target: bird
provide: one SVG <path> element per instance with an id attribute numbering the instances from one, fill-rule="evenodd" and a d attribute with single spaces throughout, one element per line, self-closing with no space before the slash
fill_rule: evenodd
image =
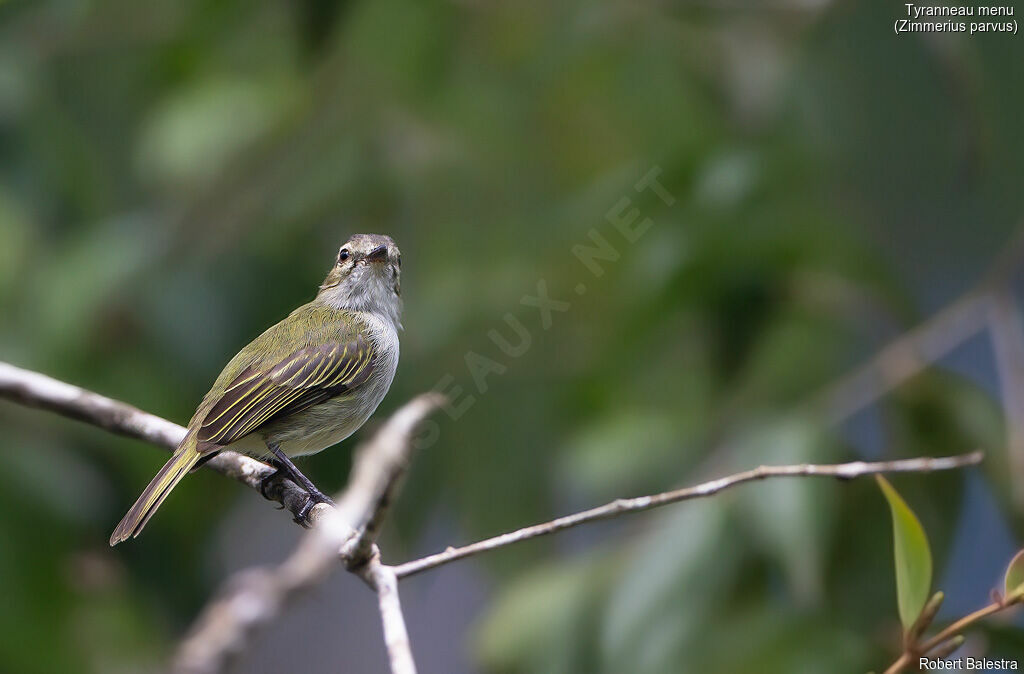
<path id="1" fill-rule="evenodd" d="M 398 364 L 402 305 L 400 281 L 401 253 L 389 235 L 355 234 L 345 241 L 314 300 L 297 308 L 244 347 L 228 362 L 193 414 L 183 440 L 110 535 L 111 547 L 139 534 L 175 486 L 186 474 L 227 448 L 268 462 L 277 470 L 270 478 L 282 473 L 310 494 L 296 518 L 301 521 L 315 503 L 331 501 L 293 464 L 290 458 L 312 454 L 337 444 L 359 429 L 378 407 L 392 384 Z"/>

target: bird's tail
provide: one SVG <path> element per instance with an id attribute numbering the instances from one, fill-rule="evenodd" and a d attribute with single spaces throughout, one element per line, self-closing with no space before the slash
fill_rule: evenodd
<path id="1" fill-rule="evenodd" d="M 185 438 L 174 454 L 155 476 L 115 529 L 110 538 L 110 545 L 113 546 L 139 534 L 156 510 L 177 484 L 202 457 L 197 450 L 195 438 L 190 435 Z"/>

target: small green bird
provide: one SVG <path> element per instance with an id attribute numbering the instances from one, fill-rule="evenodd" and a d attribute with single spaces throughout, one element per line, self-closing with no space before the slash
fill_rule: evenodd
<path id="1" fill-rule="evenodd" d="M 185 438 L 111 534 L 111 546 L 138 535 L 168 494 L 189 471 L 226 448 L 267 461 L 311 493 L 300 518 L 318 501 L 330 502 L 294 465 L 289 457 L 316 453 L 343 440 L 363 425 L 387 393 L 396 371 L 399 355 L 401 255 L 392 238 L 382 235 L 360 234 L 352 236 L 340 249 L 335 263 L 313 301 L 302 306 L 247 345 L 227 364 L 189 422 Z"/>

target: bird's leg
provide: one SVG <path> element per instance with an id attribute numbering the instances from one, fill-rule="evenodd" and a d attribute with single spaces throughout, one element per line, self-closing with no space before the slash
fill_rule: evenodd
<path id="1" fill-rule="evenodd" d="M 295 518 L 297 522 L 304 522 L 309 512 L 315 504 L 321 502 L 334 505 L 333 500 L 318 489 L 294 464 L 275 442 L 265 442 L 273 455 L 270 463 L 281 473 L 306 490 L 308 494 L 307 500 Z M 277 473 L 267 477 L 265 481 L 273 478 Z"/>

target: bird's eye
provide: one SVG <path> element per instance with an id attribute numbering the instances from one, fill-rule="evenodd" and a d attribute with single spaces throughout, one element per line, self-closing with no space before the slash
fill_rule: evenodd
<path id="1" fill-rule="evenodd" d="M 344 248 L 340 250 L 338 257 L 338 263 L 343 262 L 350 258 L 350 254 L 348 250 Z"/>

